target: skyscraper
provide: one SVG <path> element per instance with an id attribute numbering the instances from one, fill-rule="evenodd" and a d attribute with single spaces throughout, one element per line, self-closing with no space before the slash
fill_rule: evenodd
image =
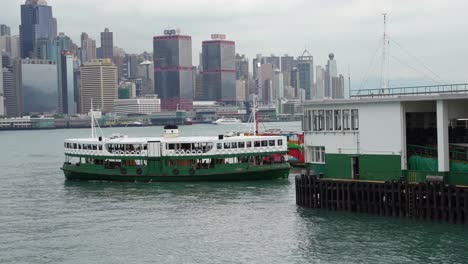
<path id="1" fill-rule="evenodd" d="M 261 87 L 259 87 L 259 94 L 258 100 L 266 104 L 272 102 L 273 98 L 273 88 L 272 81 L 274 72 L 273 65 L 269 63 L 265 63 L 260 66 L 259 76 L 261 85 Z"/>
<path id="2" fill-rule="evenodd" d="M 89 112 L 91 108 L 91 102 L 93 102 L 93 109 L 99 109 L 104 112 L 113 112 L 114 100 L 118 98 L 117 67 L 108 59 L 103 60 L 95 60 L 84 63 L 81 67 L 81 96 L 80 100 L 81 106 L 81 113 L 85 114 Z"/>
<path id="3" fill-rule="evenodd" d="M 213 34 L 211 40 L 205 41 L 202 42 L 203 69 L 202 76 L 203 84 L 202 88 L 204 92 L 202 99 L 210 101 L 236 102 L 236 82 L 235 59 L 235 42 L 231 41 L 225 40 L 225 35 L 219 34 Z"/>
<path id="4" fill-rule="evenodd" d="M 333 98 L 333 85 L 332 87 L 333 81 L 331 80 L 335 77 L 338 77 L 336 60 L 334 60 L 334 55 L 335 54 L 331 53 L 329 55 L 329 59 L 327 63 L 326 70 L 325 89 L 325 97 L 328 98 Z"/>
<path id="5" fill-rule="evenodd" d="M 11 35 L 11 31 L 9 26 L 2 24 L 0 26 L 0 36 L 9 36 Z"/>
<path id="6" fill-rule="evenodd" d="M 17 95 L 19 99 L 18 107 L 21 114 L 42 113 L 56 113 L 58 110 L 58 94 L 57 67 L 55 61 L 48 60 L 28 59 L 24 59 L 17 64 L 14 70 Z"/>
<path id="7" fill-rule="evenodd" d="M 110 32 L 108 28 L 105 28 L 104 32 L 101 32 L 101 40 L 102 58 L 105 59 L 113 59 L 114 55 L 113 48 L 114 50 L 113 37 L 113 32 Z"/>
<path id="8" fill-rule="evenodd" d="M 76 113 L 75 94 L 74 80 L 73 59 L 73 54 L 71 50 L 61 50 L 60 55 L 60 59 L 58 62 L 58 69 L 59 77 L 58 75 L 59 87 L 59 97 L 60 95 L 59 103 L 60 109 L 62 113 L 71 115 Z"/>
<path id="9" fill-rule="evenodd" d="M 314 69 L 313 64 L 313 57 L 306 49 L 301 56 L 297 59 L 298 63 L 297 66 L 299 78 L 299 88 L 305 90 L 305 98 L 301 98 L 307 100 L 311 100 L 313 97 L 313 95 Z"/>
<path id="10" fill-rule="evenodd" d="M 244 55 L 242 55 L 236 54 L 236 80 L 245 81 L 241 84 L 245 89 L 244 93 L 243 91 L 244 96 L 243 97 L 247 99 L 250 93 L 249 79 L 249 62 L 248 58 Z M 237 89 L 238 85 L 236 85 L 236 90 L 239 90 Z"/>
<path id="11" fill-rule="evenodd" d="M 287 55 L 282 56 L 281 59 L 281 72 L 283 73 L 284 85 L 286 86 L 290 86 L 291 80 L 291 72 L 294 67 L 296 67 L 296 61 L 295 61 L 293 56 L 290 56 L 286 54 Z"/>
<path id="12" fill-rule="evenodd" d="M 0 54 L 0 116 L 4 116 L 5 114 L 4 96 L 3 79 L 3 63 L 1 57 L 1 51 Z"/>
<path id="13" fill-rule="evenodd" d="M 81 52 L 80 56 L 82 63 L 96 59 L 96 41 L 89 37 L 87 33 L 83 32 L 81 35 Z"/>
<path id="14" fill-rule="evenodd" d="M 280 61 L 280 57 L 273 54 L 272 54 L 268 57 L 263 57 L 263 62 L 261 63 L 268 63 L 273 65 L 273 69 L 276 70 L 276 69 L 280 69 L 281 66 Z"/>
<path id="15" fill-rule="evenodd" d="M 20 28 L 21 58 L 34 57 L 35 45 L 38 39 L 49 39 L 53 37 L 53 28 L 52 7 L 48 6 L 46 0 L 27 0 L 24 5 L 21 5 L 21 23 Z"/>
<path id="16" fill-rule="evenodd" d="M 153 48 L 155 79 L 155 92 L 161 99 L 161 109 L 169 111 L 174 111 L 178 109 L 185 110 L 192 110 L 193 106 L 193 95 L 192 56 L 192 41 L 190 36 L 185 35 L 181 35 L 175 30 L 165 30 L 164 36 L 155 36 L 153 40 Z"/>
<path id="17" fill-rule="evenodd" d="M 314 88 L 315 88 L 314 97 L 313 99 L 322 99 L 324 98 L 325 88 L 325 83 L 326 73 L 322 66 L 316 66 L 316 82 Z"/>
<path id="18" fill-rule="evenodd" d="M 275 69 L 272 83 L 273 85 L 273 90 L 274 92 L 273 99 L 277 100 L 279 99 L 283 99 L 284 97 L 284 85 L 283 76 L 282 72 L 278 69 Z"/>

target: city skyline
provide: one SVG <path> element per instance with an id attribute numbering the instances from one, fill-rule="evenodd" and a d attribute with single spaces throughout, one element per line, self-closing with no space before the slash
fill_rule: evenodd
<path id="1" fill-rule="evenodd" d="M 75 43 L 80 43 L 81 32 L 87 32 L 91 38 L 98 39 L 103 28 L 110 27 L 114 33 L 114 45 L 123 48 L 130 53 L 140 53 L 144 51 L 151 51 L 152 37 L 161 34 L 164 29 L 173 28 L 180 28 L 183 34 L 191 35 L 193 43 L 200 43 L 213 32 L 227 33 L 236 43 L 238 53 L 245 54 L 251 61 L 258 52 L 268 57 L 271 53 L 280 56 L 287 54 L 297 57 L 306 47 L 314 57 L 314 65 L 325 65 L 330 52 L 335 53 L 342 73 L 347 77 L 349 66 L 353 88 L 357 90 L 365 79 L 369 64 L 381 38 L 383 30 L 381 12 L 389 11 L 389 35 L 434 72 L 446 83 L 464 82 L 464 71 L 467 67 L 462 57 L 456 55 L 463 54 L 463 47 L 468 45 L 468 37 L 462 36 L 457 32 L 468 24 L 463 18 L 462 10 L 468 9 L 468 3 L 457 0 L 451 0 L 450 3 L 437 1 L 425 1 L 424 10 L 420 10 L 420 3 L 407 3 L 401 0 L 390 4 L 383 1 L 314 1 L 310 3 L 305 1 L 272 2 L 263 0 L 252 3 L 245 1 L 229 2 L 191 1 L 187 2 L 179 0 L 172 4 L 165 2 L 141 0 L 136 4 L 120 0 L 118 5 L 110 5 L 106 8 L 90 8 L 95 1 L 88 0 L 77 2 L 58 0 L 49 0 L 48 4 L 54 7 L 54 16 L 58 21 L 58 31 L 68 34 Z M 425 75 L 415 71 L 406 65 L 414 60 L 403 52 L 397 51 L 397 47 L 391 47 L 391 54 L 404 63 L 392 59 L 391 63 L 395 64 L 390 70 L 390 80 L 394 83 L 395 79 L 425 80 L 431 81 L 432 74 L 423 68 Z M 2 23 L 11 27 L 12 34 L 18 34 L 18 26 L 20 22 L 20 6 L 25 0 L 16 0 L 2 3 L 2 10 L 12 10 L 8 12 L 2 12 Z M 198 53 L 202 50 L 198 45 L 193 45 L 193 65 L 198 65 Z M 379 77 L 378 70 L 371 74 L 369 83 Z M 101 0 L 96 4 L 104 6 L 112 1 Z M 427 17 L 431 17 L 431 25 L 427 21 Z M 204 12 L 204 10 L 215 10 L 215 12 Z M 368 88 L 376 88 L 370 83 Z M 300 15 L 309 12 L 306 17 Z M 80 14 L 86 14 L 85 20 Z"/>

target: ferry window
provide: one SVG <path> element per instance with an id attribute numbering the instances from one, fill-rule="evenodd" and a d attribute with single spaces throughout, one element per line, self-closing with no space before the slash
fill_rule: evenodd
<path id="1" fill-rule="evenodd" d="M 323 131 L 325 126 L 324 111 L 325 110 L 318 110 L 318 129 L 319 131 Z"/>
<path id="2" fill-rule="evenodd" d="M 145 145 L 147 144 L 143 145 L 143 149 L 146 150 L 147 150 L 147 145 Z"/>
<path id="3" fill-rule="evenodd" d="M 210 142 L 208 144 L 207 142 L 206 151 L 209 151 L 213 149 L 214 144 Z"/>
<path id="4" fill-rule="evenodd" d="M 217 143 L 217 149 L 222 149 L 222 143 Z"/>
<path id="5" fill-rule="evenodd" d="M 317 110 L 313 110 L 312 113 L 312 121 L 313 125 L 312 130 L 314 131 L 318 131 L 318 112 Z"/>
<path id="6" fill-rule="evenodd" d="M 275 146 L 275 140 L 270 140 L 268 141 L 269 145 L 270 146 Z"/>
<path id="7" fill-rule="evenodd" d="M 351 112 L 351 129 L 354 130 L 358 130 L 359 128 L 359 122 L 358 109 L 352 109 Z"/>
<path id="8" fill-rule="evenodd" d="M 255 141 L 254 143 L 254 147 L 260 147 L 260 141 Z"/>
<path id="9" fill-rule="evenodd" d="M 308 131 L 311 131 L 312 129 L 312 122 L 313 118 L 312 111 L 310 110 L 308 112 L 309 114 L 308 115 L 307 122 L 308 120 L 307 125 Z"/>
<path id="10" fill-rule="evenodd" d="M 326 110 L 325 113 L 325 118 L 326 126 L 325 124 L 326 130 L 332 131 L 333 129 L 333 111 L 331 110 Z"/>
<path id="11" fill-rule="evenodd" d="M 80 149 L 82 149 L 81 144 L 78 144 L 78 149 L 82 150 Z"/>
<path id="12" fill-rule="evenodd" d="M 265 140 L 261 141 L 262 148 L 263 147 L 269 146 L 268 145 L 268 144 L 267 140 Z"/>
<path id="13" fill-rule="evenodd" d="M 68 148 L 68 145 L 67 147 L 68 143 L 64 143 L 64 148 Z"/>
<path id="14" fill-rule="evenodd" d="M 97 150 L 97 145 L 93 145 L 93 150 Z"/>
<path id="15" fill-rule="evenodd" d="M 231 148 L 234 148 L 232 149 L 237 148 L 237 142 L 232 142 L 231 144 Z"/>
<path id="16" fill-rule="evenodd" d="M 278 139 L 277 143 L 278 141 L 278 146 L 282 146 L 283 144 L 282 139 Z"/>
<path id="17" fill-rule="evenodd" d="M 335 130 L 340 130 L 342 129 L 341 120 L 341 110 L 334 110 L 334 126 Z"/>
<path id="18" fill-rule="evenodd" d="M 246 147 L 249 148 L 253 147 L 252 146 L 252 142 L 251 141 L 247 141 L 246 143 Z"/>
<path id="19" fill-rule="evenodd" d="M 83 146 L 83 150 L 87 150 L 88 148 L 87 149 L 87 144 L 84 144 Z"/>
<path id="20" fill-rule="evenodd" d="M 230 143 L 229 142 L 225 142 L 224 145 L 224 149 L 230 149 Z"/>
<path id="21" fill-rule="evenodd" d="M 350 130 L 350 110 L 343 110 L 343 130 Z"/>
<path id="22" fill-rule="evenodd" d="M 170 143 L 169 145 L 168 143 L 168 149 L 170 150 L 174 150 L 175 148 L 175 144 L 174 143 Z"/>
<path id="23" fill-rule="evenodd" d="M 75 142 L 73 145 L 74 150 L 75 149 L 77 149 L 77 144 Z"/>
<path id="24" fill-rule="evenodd" d="M 104 150 L 103 149 L 103 146 L 102 145 L 98 145 L 100 151 Z"/>
<path id="25" fill-rule="evenodd" d="M 245 147 L 245 143 L 243 142 L 238 142 L 238 147 L 240 148 L 244 148 Z"/>

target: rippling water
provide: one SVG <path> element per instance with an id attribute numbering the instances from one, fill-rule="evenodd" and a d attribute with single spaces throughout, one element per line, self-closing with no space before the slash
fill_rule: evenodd
<path id="1" fill-rule="evenodd" d="M 228 183 L 132 183 L 66 182 L 59 168 L 63 161 L 62 144 L 64 138 L 87 136 L 91 133 L 88 129 L 70 130 L 0 132 L 0 263 L 468 263 L 468 228 L 464 226 L 405 220 L 366 215 L 304 209 L 296 207 L 293 176 L 288 180 Z M 183 135 L 214 135 L 230 129 L 226 127 L 209 125 L 180 126 Z M 121 132 L 131 135 L 161 135 L 161 127 L 103 129 L 104 133 Z M 267 127 L 281 127 L 292 130 L 300 128 L 300 123 L 268 123 Z"/>

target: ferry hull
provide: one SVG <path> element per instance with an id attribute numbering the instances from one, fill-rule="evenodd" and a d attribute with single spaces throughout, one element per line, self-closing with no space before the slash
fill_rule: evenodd
<path id="1" fill-rule="evenodd" d="M 205 181 L 239 181 L 262 180 L 267 180 L 283 178 L 289 177 L 290 167 L 272 168 L 261 170 L 248 170 L 240 172 L 231 172 L 221 173 L 219 172 L 202 174 L 190 175 L 153 175 L 149 174 L 145 175 L 124 175 L 116 173 L 100 173 L 89 171 L 81 171 L 72 169 L 68 169 L 64 166 L 63 170 L 67 180 L 99 181 L 139 182 L 182 182 Z"/>

